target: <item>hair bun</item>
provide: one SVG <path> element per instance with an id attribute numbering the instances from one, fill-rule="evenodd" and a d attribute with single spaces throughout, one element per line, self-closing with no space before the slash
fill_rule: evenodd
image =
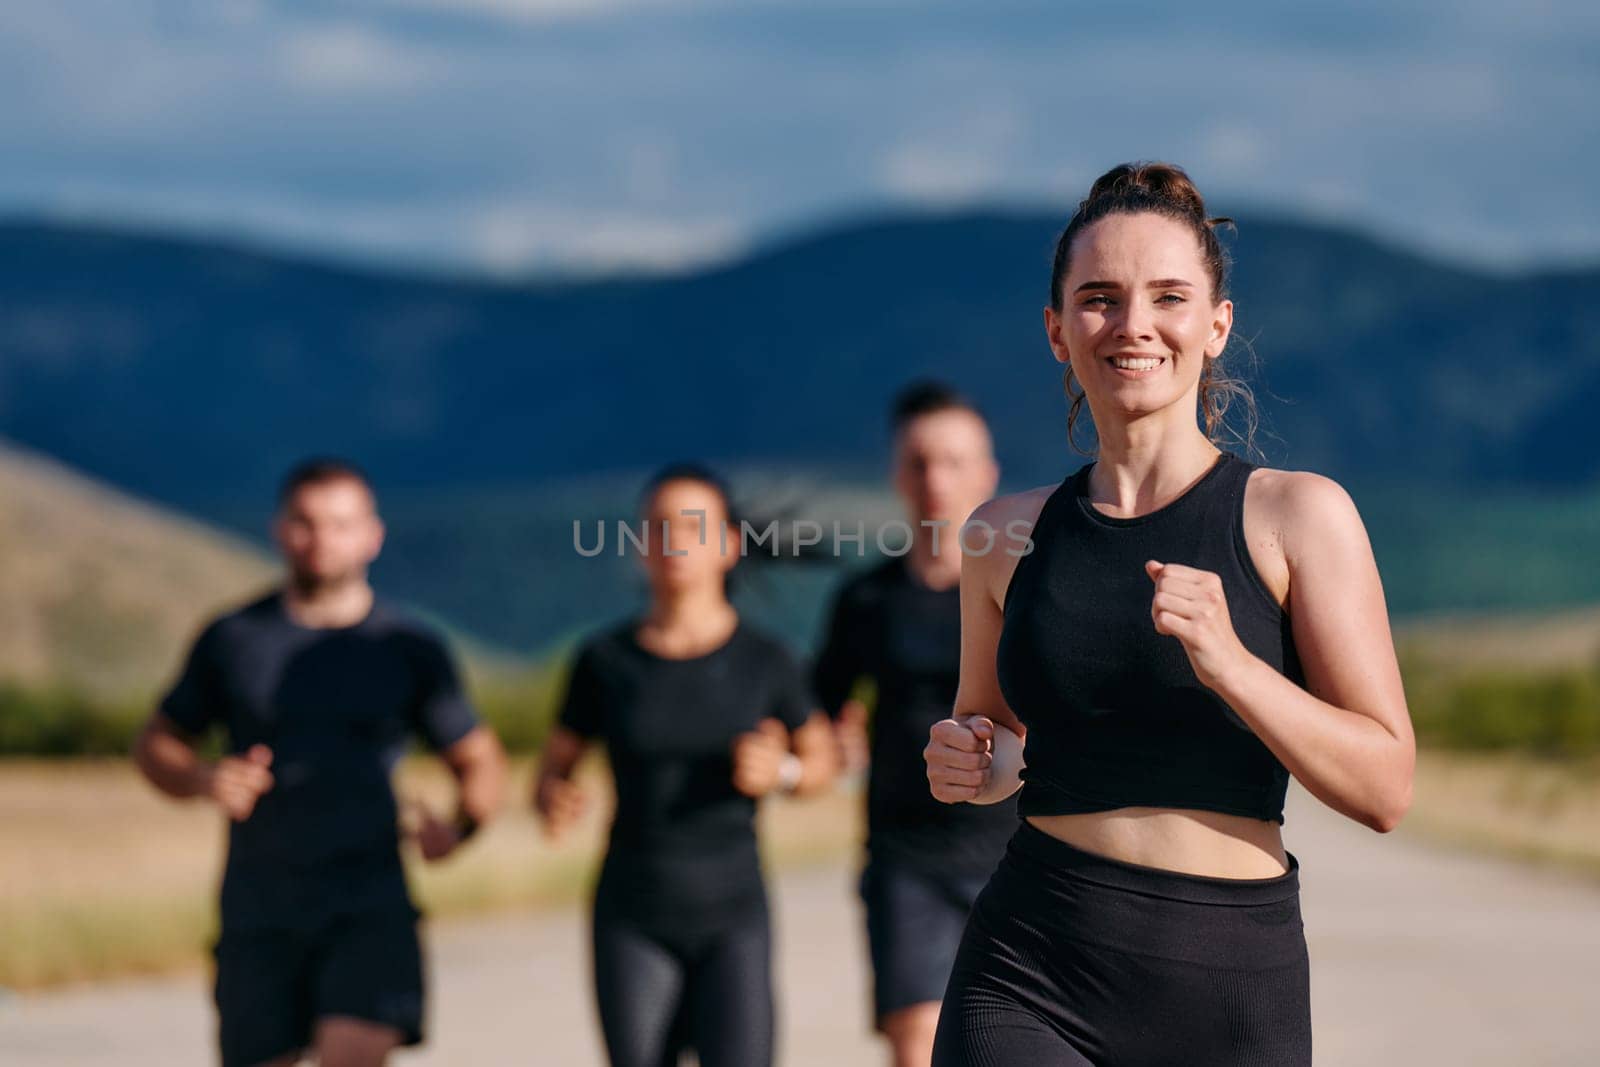
<path id="1" fill-rule="evenodd" d="M 1097 179 L 1079 208 L 1081 212 L 1100 199 L 1142 194 L 1150 199 L 1181 210 L 1208 224 L 1227 221 L 1207 219 L 1203 197 L 1184 170 L 1173 164 L 1157 162 L 1136 162 L 1122 164 L 1108 171 Z"/>
<path id="2" fill-rule="evenodd" d="M 1083 229 L 1110 215 L 1155 213 L 1187 225 L 1198 240 L 1203 261 L 1211 280 L 1211 295 L 1214 300 L 1227 299 L 1228 256 L 1217 234 L 1218 227 L 1232 224 L 1232 219 L 1207 217 L 1204 199 L 1184 169 L 1170 162 L 1140 161 L 1119 164 L 1098 177 L 1057 241 L 1052 265 L 1050 306 L 1059 311 L 1062 306 L 1061 286 L 1067 274 L 1074 239 Z"/>

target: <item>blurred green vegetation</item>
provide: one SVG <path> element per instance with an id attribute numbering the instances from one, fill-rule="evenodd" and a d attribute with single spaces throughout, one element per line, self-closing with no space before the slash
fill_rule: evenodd
<path id="1" fill-rule="evenodd" d="M 1600 655 L 1589 665 L 1538 670 L 1507 668 L 1445 668 L 1416 656 L 1401 654 L 1407 698 L 1420 747 L 1433 749 L 1470 752 L 1513 752 L 1541 757 L 1579 760 L 1600 755 Z"/>
<path id="2" fill-rule="evenodd" d="M 1473 752 L 1512 752 L 1543 757 L 1583 759 L 1600 755 L 1600 655 L 1587 665 L 1537 670 L 1447 666 L 1402 649 L 1401 660 L 1409 705 L 1420 746 L 1434 749 Z M 147 713 L 148 702 L 105 703 L 69 688 L 33 689 L 0 683 L 0 756 L 85 756 L 126 754 Z M 497 672 L 473 679 L 472 692 L 482 715 L 514 753 L 534 752 L 543 744 L 555 715 L 567 667 L 567 656 L 558 656 L 526 669 Z M 855 694 L 871 703 L 870 690 Z"/>
<path id="3" fill-rule="evenodd" d="M 70 687 L 30 688 L 11 683 L 0 683 L 0 755 L 65 756 L 113 755 L 127 753 L 146 713 L 137 703 L 113 704 Z"/>
<path id="4" fill-rule="evenodd" d="M 513 673 L 498 673 L 474 680 L 471 691 L 482 718 L 497 732 L 507 750 L 517 753 L 531 753 L 542 747 L 557 713 L 556 703 L 563 692 L 569 657 L 561 656 L 552 658 L 537 666 Z"/>
<path id="5" fill-rule="evenodd" d="M 31 687 L 0 681 L 0 756 L 34 756 L 53 757 L 126 755 L 155 703 L 154 697 L 112 702 L 71 686 Z M 481 716 L 494 728 L 511 751 L 524 753 L 536 750 L 543 744 L 554 716 L 566 670 L 565 659 L 513 671 L 498 671 L 473 680 L 471 690 Z M 206 749 L 215 753 L 218 737 L 208 737 Z"/>

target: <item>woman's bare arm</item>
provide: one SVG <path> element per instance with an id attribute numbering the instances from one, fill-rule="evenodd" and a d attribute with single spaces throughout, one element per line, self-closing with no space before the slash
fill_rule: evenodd
<path id="1" fill-rule="evenodd" d="M 1393 643 L 1381 581 L 1365 527 L 1350 496 L 1334 481 L 1308 472 L 1277 472 L 1276 487 L 1264 496 L 1267 519 L 1280 533 L 1289 579 L 1289 614 L 1306 681 L 1304 689 L 1253 655 L 1235 656 L 1208 682 L 1309 791 L 1337 811 L 1382 833 L 1394 829 L 1410 805 L 1415 757 L 1415 741 Z"/>
<path id="2" fill-rule="evenodd" d="M 574 771 L 587 745 L 585 738 L 569 728 L 556 726 L 552 730 L 542 751 L 533 791 L 533 806 L 540 817 L 548 837 L 558 838 L 580 819 L 586 809 L 587 799 L 581 788 L 572 780 Z"/>
<path id="3" fill-rule="evenodd" d="M 997 803 L 1013 794 L 1020 786 L 1025 730 L 1000 691 L 995 660 L 1002 625 L 1004 594 L 1024 547 L 1005 536 L 1010 523 L 1021 520 L 1030 531 L 1052 486 L 993 499 L 978 508 L 967 522 L 986 524 L 998 533 L 990 546 L 980 531 L 964 539 L 960 585 L 961 643 L 958 686 L 952 717 L 934 725 L 924 753 L 932 795 L 945 802 Z"/>

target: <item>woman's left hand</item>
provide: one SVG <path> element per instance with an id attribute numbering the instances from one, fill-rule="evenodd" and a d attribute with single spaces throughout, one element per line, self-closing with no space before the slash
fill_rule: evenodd
<path id="1" fill-rule="evenodd" d="M 1216 573 L 1182 565 L 1152 561 L 1146 561 L 1145 570 L 1154 583 L 1151 613 L 1157 632 L 1176 637 L 1182 644 L 1199 682 L 1214 690 L 1222 689 L 1222 680 L 1252 658 L 1233 628 L 1221 579 Z"/>

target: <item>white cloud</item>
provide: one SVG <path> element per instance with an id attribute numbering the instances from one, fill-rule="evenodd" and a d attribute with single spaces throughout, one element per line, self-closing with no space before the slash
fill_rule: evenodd
<path id="1" fill-rule="evenodd" d="M 660 13 L 678 16 L 687 16 L 716 11 L 745 11 L 765 9 L 816 10 L 822 8 L 912 8 L 921 0 L 365 0 L 364 5 L 373 10 L 417 10 L 457 16 L 464 15 L 531 23 L 582 18 L 595 19 L 645 13 Z"/>
<path id="2" fill-rule="evenodd" d="M 225 239 L 280 250 L 311 247 L 323 252 L 334 249 L 376 266 L 410 268 L 445 264 L 507 276 L 550 271 L 604 273 L 620 270 L 675 270 L 725 260 L 745 248 L 752 220 L 713 213 L 670 217 L 617 210 L 578 210 L 555 203 L 510 198 L 338 204 L 291 196 L 241 195 L 231 189 L 196 186 L 133 197 L 113 188 L 80 186 L 64 189 L 48 216 L 64 222 L 123 225 L 188 233 L 198 238 Z M 171 211 L 167 195 L 176 194 L 186 207 L 180 216 Z"/>
<path id="3" fill-rule="evenodd" d="M 558 266 L 600 272 L 622 268 L 674 269 L 727 258 L 739 251 L 747 237 L 747 227 L 736 219 L 713 216 L 694 218 L 565 212 L 547 205 L 507 203 L 475 210 L 469 232 L 469 241 L 476 260 L 497 273 L 515 274 L 542 267 Z"/>
<path id="4" fill-rule="evenodd" d="M 538 20 L 576 16 L 604 16 L 635 8 L 657 6 L 649 0 L 377 0 L 368 4 L 372 7 L 429 10 L 455 15 L 468 14 L 518 20 Z"/>
<path id="5" fill-rule="evenodd" d="M 1202 159 L 1210 172 L 1228 180 L 1234 180 L 1247 175 L 1269 161 L 1269 151 L 1264 137 L 1253 125 L 1231 118 L 1212 124 L 1202 137 Z"/>
<path id="6" fill-rule="evenodd" d="M 418 87 L 436 74 L 434 67 L 420 51 L 369 27 L 351 23 L 300 26 L 285 34 L 280 45 L 283 68 L 288 82 L 302 88 L 328 92 L 383 90 Z"/>
<path id="7" fill-rule="evenodd" d="M 1007 184 L 1008 167 L 1025 133 L 1025 122 L 1016 109 L 1003 103 L 992 102 L 987 105 L 972 105 L 952 115 L 941 115 L 925 129 L 889 147 L 878 160 L 877 178 L 884 190 L 894 196 L 923 202 L 948 203 L 970 200 Z"/>
<path id="8" fill-rule="evenodd" d="M 978 196 L 995 184 L 1001 173 L 996 159 L 978 150 L 966 150 L 954 145 L 906 143 L 891 148 L 881 160 L 879 173 L 884 189 L 895 196 L 932 203 L 965 201 Z"/>
<path id="9" fill-rule="evenodd" d="M 1095 174 L 1121 159 L 1167 157 L 1189 166 L 1211 199 L 1240 214 L 1253 202 L 1355 220 L 1372 230 L 1501 263 L 1599 248 L 1600 208 L 1586 182 L 1600 160 L 1600 70 L 1591 60 L 1600 21 L 1580 0 L 1544 0 L 1545 14 L 1532 20 L 1486 0 L 1433 0 L 1402 10 L 1373 1 L 1358 20 L 1268 11 L 1266 0 L 1247 5 L 1257 25 L 1217 25 L 1197 15 L 1153 22 L 1132 55 L 1112 28 L 1052 18 L 1049 0 L 1013 0 L 990 11 L 947 2 L 894 11 L 911 0 L 301 0 L 293 5 L 244 0 L 178 5 L 166 0 L 7 0 L 0 8 L 0 212 L 72 212 L 218 230 L 360 257 L 519 269 L 529 266 L 679 265 L 717 257 L 759 236 L 896 198 L 945 204 L 994 198 L 1075 201 Z M 1540 174 L 1541 196 L 1520 195 L 1528 173 Z"/>

